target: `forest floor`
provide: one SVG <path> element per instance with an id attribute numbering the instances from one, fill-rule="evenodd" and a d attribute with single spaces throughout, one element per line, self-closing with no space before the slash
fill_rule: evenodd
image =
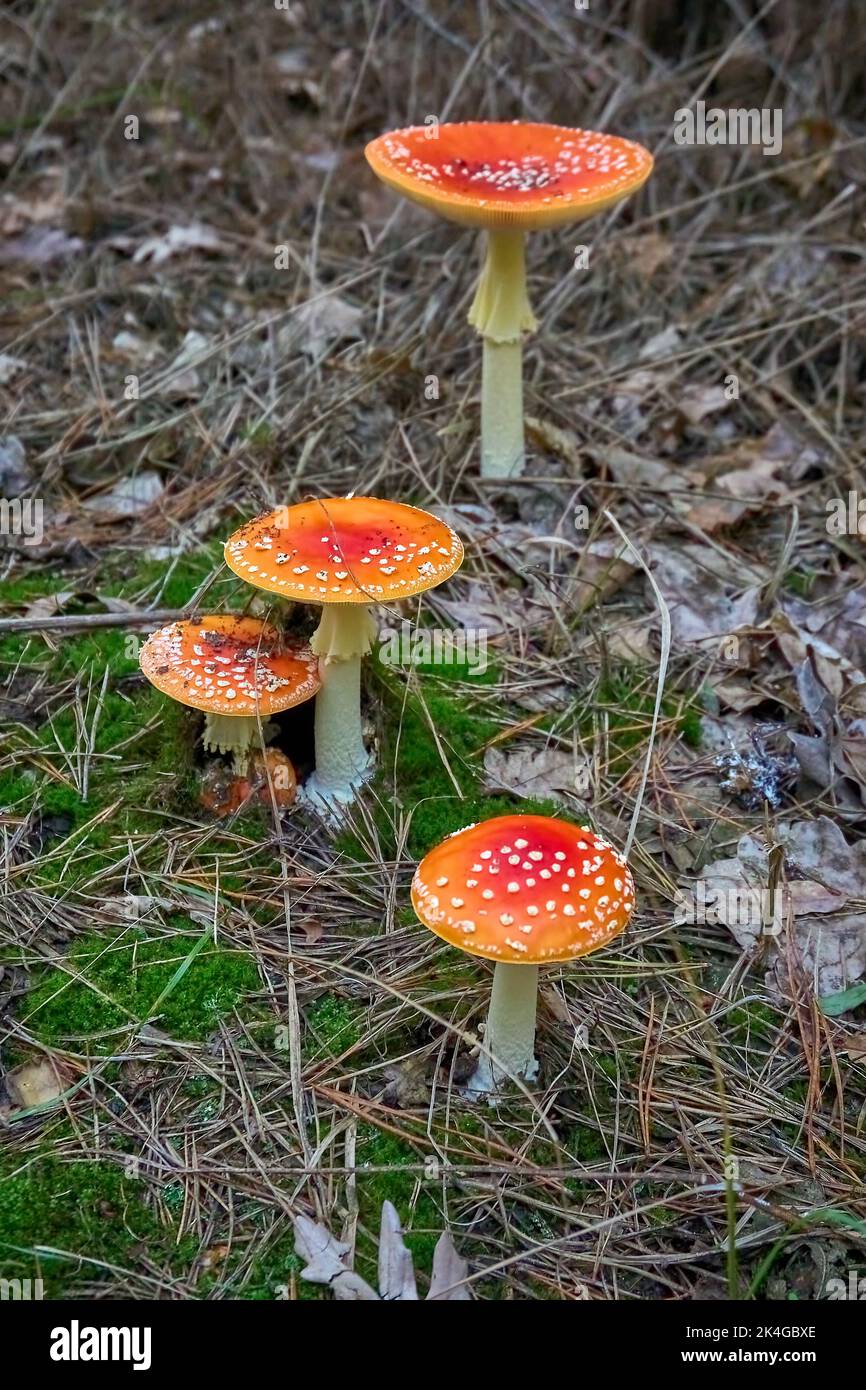
<path id="1" fill-rule="evenodd" d="M 0 497 L 40 499 L 41 524 L 0 552 L 0 619 L 28 618 L 29 631 L 0 631 L 0 829 L 0 1278 L 43 1278 L 48 1296 L 202 1299 L 331 1297 L 301 1277 L 292 1219 L 304 1213 L 350 1247 L 345 1261 L 373 1283 L 381 1203 L 395 1204 L 425 1292 L 436 1239 L 449 1230 L 478 1299 L 815 1299 L 866 1261 L 866 579 L 857 520 L 866 435 L 863 39 L 845 27 L 845 6 L 780 5 L 746 32 L 730 13 L 680 27 L 674 5 L 620 5 L 616 24 L 536 0 L 483 4 L 304 5 L 110 3 L 92 7 L 12 5 L 0 23 L 4 87 L 0 102 Z M 221 819 L 203 809 L 200 721 L 153 690 L 138 672 L 139 642 L 165 612 L 245 609 L 250 590 L 223 566 L 222 542 L 245 519 L 279 504 L 352 491 L 416 504 L 449 520 L 467 549 L 458 575 L 388 619 L 481 634 L 487 659 L 413 666 L 368 661 L 363 705 L 378 772 L 339 832 L 304 809 L 249 805 Z M 364 164 L 365 141 L 408 120 L 521 117 L 611 130 L 654 151 L 657 171 L 635 202 L 580 228 L 530 238 L 527 269 L 539 330 L 525 346 L 528 473 L 514 485 L 478 479 L 479 343 L 465 322 L 478 264 L 475 238 L 393 198 Z M 416 861 L 452 829 L 522 807 L 591 823 L 630 853 L 640 906 L 627 933 L 605 951 L 541 976 L 538 1081 L 493 1109 L 467 1100 L 462 1087 L 491 988 L 488 965 L 452 950 L 415 921 L 408 890 Z M 719 104 L 785 108 L 784 151 L 675 145 L 671 121 L 697 95 Z M 779 920 L 736 922 L 713 895 L 717 886 L 776 890 Z M 309 770 L 310 707 L 280 718 L 279 747 Z M 294 608 L 292 628 L 311 632 L 316 614 Z"/>

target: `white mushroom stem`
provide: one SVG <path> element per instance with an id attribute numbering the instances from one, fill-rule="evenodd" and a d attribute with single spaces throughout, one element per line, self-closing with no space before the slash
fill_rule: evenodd
<path id="1" fill-rule="evenodd" d="M 303 797 L 328 818 L 337 818 L 342 807 L 350 803 L 370 770 L 370 759 L 364 747 L 361 724 L 360 691 L 361 660 L 370 650 L 377 627 L 366 605 L 338 604 L 324 607 L 321 621 L 309 645 L 320 658 L 321 687 L 316 698 L 315 729 L 316 769 L 306 783 Z"/>
<path id="2" fill-rule="evenodd" d="M 520 476 L 524 465 L 524 440 L 522 374 L 522 335 L 535 329 L 537 325 L 527 296 L 523 232 L 496 228 L 488 233 L 486 257 L 468 320 L 483 337 L 481 429 L 482 440 L 481 477 L 504 478 Z"/>
<path id="3" fill-rule="evenodd" d="M 495 966 L 490 1007 L 484 1036 L 485 1052 L 481 1054 L 478 1065 L 467 1086 L 470 1095 L 487 1095 L 496 1090 L 502 1081 L 514 1077 L 530 1080 L 536 1075 L 538 1067 L 534 1054 L 535 1030 L 538 989 L 538 966 L 498 961 Z"/>

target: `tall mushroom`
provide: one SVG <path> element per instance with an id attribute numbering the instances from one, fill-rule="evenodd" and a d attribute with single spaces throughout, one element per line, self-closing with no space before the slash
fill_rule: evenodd
<path id="1" fill-rule="evenodd" d="M 245 769 L 251 746 L 258 738 L 259 721 L 313 698 L 320 686 L 317 658 L 306 644 L 285 640 L 277 629 L 257 619 L 235 615 L 213 615 L 194 620 L 176 622 L 151 634 L 142 646 L 139 659 L 142 672 L 155 687 L 182 704 L 206 712 L 203 743 L 208 751 L 231 752 L 237 771 Z"/>
<path id="2" fill-rule="evenodd" d="M 362 737 L 360 702 L 360 659 L 370 651 L 376 628 L 370 607 L 430 590 L 454 573 L 462 562 L 463 546 L 454 531 L 439 519 L 415 507 L 366 497 L 324 499 L 282 508 L 247 523 L 225 545 L 226 562 L 235 573 L 257 587 L 300 602 L 322 606 L 322 617 L 310 645 L 321 660 L 322 687 L 317 698 L 315 734 L 316 770 L 303 789 L 304 798 L 330 818 L 351 802 L 369 771 L 370 761 Z"/>
<path id="3" fill-rule="evenodd" d="M 534 1048 L 539 965 L 569 961 L 603 947 L 623 929 L 634 908 L 634 883 L 624 857 L 592 830 L 561 819 L 514 814 L 482 822 L 451 835 L 426 855 L 416 870 L 411 890 L 413 906 L 420 921 L 444 940 L 470 954 L 495 959 L 492 995 L 485 1035 L 485 1049 L 468 1089 L 477 1095 L 492 1092 L 506 1076 L 531 1079 L 537 1071 Z"/>
<path id="4" fill-rule="evenodd" d="M 402 195 L 449 220 L 487 231 L 487 253 L 468 321 L 483 336 L 481 477 L 507 478 L 521 475 L 524 463 L 522 384 L 522 335 L 537 328 L 526 291 L 524 232 L 576 223 L 630 196 L 647 180 L 654 158 L 642 146 L 618 137 L 557 125 L 517 122 L 464 122 L 402 129 L 379 136 L 366 147 L 366 158 L 379 178 Z"/>

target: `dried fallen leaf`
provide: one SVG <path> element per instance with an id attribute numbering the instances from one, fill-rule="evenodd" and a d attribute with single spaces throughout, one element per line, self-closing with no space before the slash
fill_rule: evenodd
<path id="1" fill-rule="evenodd" d="M 724 386 L 705 386 L 694 384 L 685 388 L 677 400 L 677 407 L 691 425 L 698 425 L 707 416 L 724 409 L 731 403 Z"/>
<path id="2" fill-rule="evenodd" d="M 378 1268 L 379 1294 L 345 1264 L 351 1248 L 334 1238 L 325 1227 L 301 1214 L 294 1219 L 296 1253 L 307 1262 L 300 1276 L 310 1282 L 329 1285 L 338 1301 L 418 1301 L 418 1296 L 411 1254 L 404 1241 L 397 1211 L 389 1201 L 384 1201 L 381 1216 Z M 457 1254 L 449 1233 L 443 1231 L 434 1250 L 432 1276 L 427 1301 L 469 1301 L 472 1297 L 467 1284 L 468 1264 Z"/>
<path id="3" fill-rule="evenodd" d="M 110 489 L 86 500 L 82 504 L 86 509 L 115 516 L 136 516 L 148 510 L 160 497 L 164 489 L 160 475 L 154 471 L 144 470 L 132 476 L 122 478 Z"/>
<path id="4" fill-rule="evenodd" d="M 612 446 L 604 451 L 602 458 L 617 483 L 624 486 L 638 486 L 664 490 L 683 490 L 683 475 L 669 465 L 658 460 L 640 455 L 617 446 Z"/>
<path id="5" fill-rule="evenodd" d="M 26 369 L 27 365 L 26 360 L 4 353 L 0 353 L 0 385 L 5 385 L 14 378 L 17 374 Z"/>
<path id="6" fill-rule="evenodd" d="M 552 747 L 541 749 L 530 748 L 507 751 L 496 747 L 486 749 L 484 760 L 485 785 L 488 790 L 511 792 L 520 797 L 543 799 L 550 798 L 561 801 L 570 800 L 562 794 L 567 791 L 573 794 L 580 789 L 587 790 L 582 779 L 583 769 L 576 764 L 573 753 Z"/>
<path id="7" fill-rule="evenodd" d="M 197 330 L 190 330 L 186 334 L 178 352 L 165 372 L 164 382 L 161 388 L 161 394 L 176 398 L 185 398 L 195 395 L 201 384 L 199 369 L 211 348 L 211 341 Z"/>
<path id="8" fill-rule="evenodd" d="M 23 616 L 33 619 L 55 616 L 60 613 L 69 601 L 75 597 L 75 591 L 57 591 L 36 599 L 29 604 L 25 610 Z"/>
<path id="9" fill-rule="evenodd" d="M 545 449 L 572 465 L 576 476 L 580 476 L 582 446 L 580 441 L 573 431 L 559 427 L 551 422 L 526 415 L 525 424 L 528 435 Z"/>
<path id="10" fill-rule="evenodd" d="M 822 461 L 820 452 L 781 422 L 777 422 L 762 439 L 745 442 L 730 452 L 713 459 L 701 459 L 702 485 L 708 495 L 700 499 L 689 513 L 689 520 L 703 531 L 712 532 L 721 527 L 732 525 L 743 517 L 770 504 L 778 506 L 794 501 L 791 486 Z"/>
<path id="11" fill-rule="evenodd" d="M 684 644 L 694 643 L 735 633 L 740 629 L 754 624 L 758 615 L 759 587 L 743 587 L 742 576 L 738 590 L 706 570 L 697 570 L 690 555 L 670 547 L 653 546 L 651 550 L 653 575 L 669 607 L 674 640 Z"/>
<path id="12" fill-rule="evenodd" d="M 325 927 L 322 921 L 316 917 L 308 917 L 303 919 L 295 925 L 303 932 L 305 945 L 312 946 L 319 942 L 325 934 Z"/>
<path id="13" fill-rule="evenodd" d="M 174 256 L 192 251 L 204 251 L 210 253 L 219 253 L 225 248 L 216 231 L 200 222 L 185 226 L 172 226 L 163 235 L 146 239 L 138 246 L 133 255 L 133 262 L 137 264 L 148 262 L 154 267 L 159 267 Z"/>
<path id="14" fill-rule="evenodd" d="M 20 439 L 15 435 L 0 436 L 0 493 L 7 498 L 24 494 L 33 482 L 33 476 L 26 459 L 26 451 Z"/>
<path id="15" fill-rule="evenodd" d="M 386 1084 L 380 1098 L 383 1104 L 398 1109 L 408 1109 L 427 1105 L 430 1097 L 430 1090 L 427 1080 L 427 1065 L 424 1057 L 410 1057 L 401 1062 L 393 1063 L 384 1070 Z"/>
<path id="16" fill-rule="evenodd" d="M 330 1286 L 337 1301 L 378 1301 L 378 1295 L 362 1278 L 344 1264 L 345 1257 L 351 1252 L 349 1246 L 337 1240 L 320 1224 L 301 1214 L 294 1218 L 295 1245 L 296 1253 L 307 1262 L 301 1273 L 301 1277 L 309 1282 Z"/>
<path id="17" fill-rule="evenodd" d="M 5 1082 L 13 1112 L 47 1105 L 59 1098 L 72 1082 L 74 1074 L 68 1066 L 50 1058 L 44 1058 L 36 1062 L 23 1064 L 13 1069 L 6 1075 Z"/>
<path id="18" fill-rule="evenodd" d="M 302 351 L 315 360 L 319 359 L 334 342 L 361 338 L 360 324 L 363 317 L 363 310 L 334 295 L 323 295 L 300 306 L 294 316 L 294 322 L 283 331 L 293 338 L 299 333 Z"/>
<path id="19" fill-rule="evenodd" d="M 63 230 L 42 226 L 33 226 L 20 236 L 0 243 L 0 263 L 22 262 L 34 266 L 41 266 L 79 254 L 84 250 L 85 244 L 81 238 L 68 236 Z"/>
<path id="20" fill-rule="evenodd" d="M 618 251 L 622 253 L 622 259 L 630 269 L 647 280 L 651 279 L 658 269 L 670 261 L 675 251 L 675 246 L 667 237 L 657 232 L 630 235 L 618 243 Z"/>
<path id="21" fill-rule="evenodd" d="M 838 826 L 826 816 L 815 820 L 781 824 L 776 828 L 775 841 L 783 847 L 787 883 L 779 888 L 780 899 L 774 906 L 782 929 L 780 934 L 767 936 L 757 913 L 741 910 L 747 893 L 768 888 L 768 843 L 760 832 L 745 834 L 738 843 L 736 858 L 710 863 L 700 872 L 705 894 L 712 896 L 716 920 L 726 924 L 742 949 L 753 949 L 760 938 L 770 943 L 770 983 L 781 992 L 786 992 L 789 968 L 802 969 L 818 995 L 828 996 L 842 992 L 866 974 L 866 916 L 859 910 L 844 911 L 848 902 L 866 899 L 866 842 L 849 846 Z M 793 921 L 793 940 L 788 941 L 788 916 Z"/>
<path id="22" fill-rule="evenodd" d="M 382 1206 L 378 1258 L 378 1281 L 380 1298 L 385 1301 L 418 1301 L 418 1296 L 411 1253 L 403 1240 L 398 1213 L 391 1202 L 386 1200 Z"/>

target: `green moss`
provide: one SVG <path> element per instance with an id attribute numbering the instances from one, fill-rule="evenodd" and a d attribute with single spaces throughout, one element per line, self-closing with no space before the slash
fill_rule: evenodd
<path id="1" fill-rule="evenodd" d="M 191 930 L 193 934 L 150 938 L 136 928 L 112 940 L 96 935 L 82 939 L 69 953 L 67 969 L 51 968 L 35 973 L 33 985 L 19 1007 L 20 1019 L 44 1042 L 61 1046 L 85 1043 L 93 1051 L 110 1051 L 116 1042 L 116 1030 L 149 1020 L 175 1038 L 193 1040 L 205 1038 L 222 1016 L 235 1008 L 243 996 L 258 987 L 258 975 L 252 960 L 244 954 L 209 945 L 197 953 L 188 970 L 164 998 L 153 1018 L 152 1010 L 180 966 L 201 939 L 202 928 L 193 926 L 184 917 L 174 916 L 169 923 L 178 930 Z"/>
<path id="2" fill-rule="evenodd" d="M 566 1144 L 569 1151 L 580 1164 L 587 1165 L 605 1160 L 608 1156 L 602 1135 L 598 1129 L 585 1124 L 579 1124 L 572 1129 L 566 1140 Z"/>
<path id="3" fill-rule="evenodd" d="M 411 858 L 420 858 L 445 836 L 476 821 L 521 810 L 536 814 L 555 814 L 562 809 L 552 802 L 523 801 L 506 795 L 492 797 L 483 791 L 483 749 L 501 727 L 473 704 L 473 689 L 462 680 L 449 681 L 447 668 L 436 666 L 436 677 L 424 676 L 420 690 L 408 691 L 393 670 L 379 663 L 372 663 L 377 704 L 381 712 L 380 759 L 372 790 L 378 805 L 374 813 L 381 843 L 386 852 L 395 850 L 393 827 L 395 786 L 397 804 L 411 815 L 407 849 Z M 337 848 L 353 858 L 366 859 L 367 849 L 355 835 L 347 833 L 338 838 Z"/>
<path id="4" fill-rule="evenodd" d="M 73 1297 L 77 1286 L 108 1280 L 105 1264 L 133 1269 L 140 1259 L 149 1273 L 155 1268 L 178 1271 L 193 1258 L 193 1244 L 187 1239 L 178 1244 L 174 1233 L 164 1230 L 142 1200 L 135 1180 L 124 1176 L 122 1169 L 111 1164 L 80 1161 L 68 1164 L 46 1154 L 16 1159 L 7 1153 L 0 1163 L 0 1261 L 4 1278 L 43 1278 L 46 1298 Z M 50 1247 L 64 1254 L 36 1253 L 36 1247 Z"/>
<path id="5" fill-rule="evenodd" d="M 585 709 L 579 725 L 585 738 L 592 737 L 595 716 L 601 712 L 605 715 L 606 735 L 611 751 L 610 772 L 617 776 L 627 771 L 633 760 L 634 750 L 643 745 L 648 737 L 655 706 L 655 672 L 642 676 L 638 667 L 628 667 L 620 672 L 610 675 L 600 683 L 593 702 Z M 661 715 L 674 722 L 680 735 L 689 746 L 699 747 L 701 742 L 701 713 L 693 694 L 685 696 L 668 693 L 662 701 Z"/>
<path id="6" fill-rule="evenodd" d="M 562 813 L 562 806 L 555 802 L 484 795 L 467 797 L 462 800 L 452 797 L 434 798 L 418 804 L 414 811 L 407 846 L 411 858 L 419 859 L 449 834 L 472 824 L 494 817 L 522 812 L 526 814 L 553 816 Z"/>
<path id="7" fill-rule="evenodd" d="M 422 1187 L 418 1190 L 418 1171 L 405 1172 L 406 1164 L 418 1165 L 421 1157 L 412 1146 L 392 1135 L 380 1131 L 368 1125 L 360 1125 L 356 1147 L 357 1185 L 360 1219 L 368 1234 L 359 1231 L 356 1267 L 359 1273 L 375 1286 L 377 1281 L 377 1238 L 380 1225 L 382 1204 L 386 1199 L 393 1203 L 400 1217 L 406 1243 L 413 1255 L 416 1271 L 431 1272 L 434 1247 L 442 1230 L 442 1218 L 432 1196 Z M 389 1171 L 364 1174 L 364 1167 L 386 1167 Z"/>
<path id="8" fill-rule="evenodd" d="M 214 540 L 173 560 L 142 560 L 130 567 L 129 557 L 124 556 L 113 565 L 113 572 L 101 592 L 139 604 L 144 600 L 151 602 L 158 596 L 160 607 L 184 607 L 202 584 L 219 570 L 223 563 L 223 543 Z M 233 575 L 222 575 L 209 589 L 206 602 L 211 612 L 220 612 L 226 605 L 226 593 L 237 594 L 240 585 Z"/>
<path id="9" fill-rule="evenodd" d="M 33 799 L 35 777 L 31 774 L 8 771 L 0 775 L 0 811 L 12 811 L 23 801 L 28 808 Z"/>
<path id="10" fill-rule="evenodd" d="M 294 1253 L 294 1236 L 286 1236 L 278 1241 L 270 1243 L 262 1254 L 252 1259 L 248 1276 L 243 1286 L 230 1284 L 232 1296 L 242 1300 L 259 1301 L 285 1300 L 290 1298 L 294 1301 L 331 1301 L 333 1296 L 327 1286 L 312 1284 L 299 1277 L 305 1262 Z"/>
<path id="11" fill-rule="evenodd" d="M 776 1036 L 782 1020 L 778 1011 L 768 1005 L 757 1002 L 752 1002 L 736 1007 L 730 1011 L 727 1017 L 727 1024 L 731 1040 L 735 1043 L 745 1045 L 756 1040 L 766 1040 Z"/>
<path id="12" fill-rule="evenodd" d="M 357 1043 L 362 1034 L 361 1024 L 364 1011 L 362 1006 L 329 993 L 316 1000 L 306 1012 L 305 1020 L 310 1034 L 305 1044 L 305 1051 L 311 1060 L 324 1055 L 336 1056 Z"/>
<path id="13" fill-rule="evenodd" d="M 259 447 L 264 449 L 273 444 L 277 438 L 277 433 L 273 425 L 268 420 L 260 420 L 256 422 L 247 422 L 240 431 L 241 437 L 244 442 L 253 448 Z"/>
<path id="14" fill-rule="evenodd" d="M 784 578 L 783 587 L 789 592 L 803 599 L 808 599 L 817 577 L 817 572 L 809 567 L 804 566 L 788 572 Z"/>

